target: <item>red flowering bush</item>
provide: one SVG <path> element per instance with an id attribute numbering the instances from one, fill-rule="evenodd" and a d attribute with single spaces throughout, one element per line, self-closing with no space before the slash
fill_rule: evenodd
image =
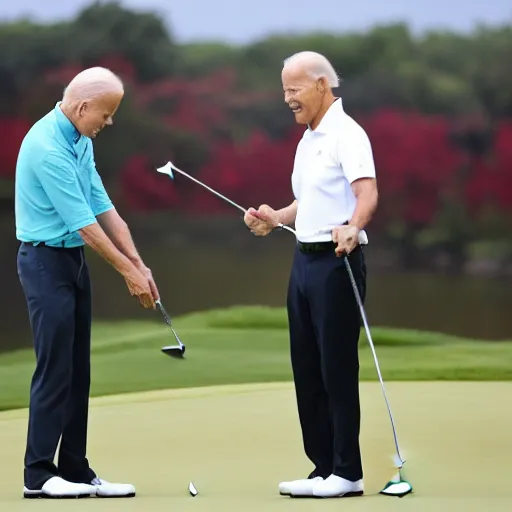
<path id="1" fill-rule="evenodd" d="M 292 201 L 291 176 L 296 146 L 305 127 L 294 125 L 288 127 L 279 117 L 280 127 L 272 139 L 268 119 L 280 115 L 271 102 L 273 97 L 268 91 L 240 92 L 237 88 L 238 77 L 233 69 L 220 69 L 210 76 L 189 80 L 176 78 L 142 84 L 137 82 L 134 66 L 120 55 L 110 54 L 93 63 L 110 67 L 131 84 L 128 98 L 129 120 L 116 126 L 117 135 L 130 144 L 134 123 L 140 122 L 139 132 L 149 122 L 172 128 L 195 138 L 198 146 L 207 151 L 207 162 L 190 167 L 191 158 L 187 171 L 244 207 L 257 206 L 264 202 L 278 209 Z M 420 228 L 428 226 L 435 222 L 436 215 L 447 201 L 458 201 L 471 216 L 477 216 L 483 207 L 491 205 L 500 211 L 512 211 L 512 120 L 503 120 L 496 124 L 485 154 L 472 153 L 472 144 L 454 136 L 466 135 L 478 125 L 478 120 L 460 118 L 454 121 L 447 117 L 385 109 L 357 118 L 367 132 L 372 144 L 380 192 L 379 212 L 374 222 L 382 226 L 396 221 Z M 181 176 L 173 182 L 154 171 L 154 151 L 174 155 L 173 141 L 159 140 L 154 147 L 145 143 L 128 146 L 128 158 L 119 175 L 120 193 L 126 207 L 135 211 L 170 209 L 202 215 L 225 214 L 238 216 L 237 210 Z M 0 119 L 0 176 L 13 178 L 20 143 L 33 121 L 11 117 Z M 78 63 L 71 63 L 56 69 L 46 70 L 41 83 L 59 88 L 82 68 Z M 182 150 L 181 160 L 188 160 Z"/>
<path id="2" fill-rule="evenodd" d="M 381 208 L 391 218 L 396 216 L 403 217 L 416 225 L 429 224 L 439 204 L 439 198 L 449 185 L 453 174 L 464 160 L 462 153 L 451 144 L 449 138 L 450 128 L 448 120 L 440 116 L 423 116 L 417 113 L 405 113 L 386 110 L 382 110 L 360 121 L 369 135 L 372 144 L 381 198 Z"/>

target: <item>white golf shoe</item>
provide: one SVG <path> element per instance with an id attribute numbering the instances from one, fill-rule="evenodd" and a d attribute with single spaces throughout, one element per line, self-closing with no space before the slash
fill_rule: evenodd
<path id="1" fill-rule="evenodd" d="M 280 494 L 284 496 L 299 497 L 312 497 L 314 485 L 323 480 L 320 476 L 314 478 L 308 479 L 297 479 L 299 480 L 281 482 L 279 485 L 279 490 Z"/>
<path id="2" fill-rule="evenodd" d="M 134 486 L 130 484 L 116 483 L 111 483 L 105 480 L 99 478 L 95 478 L 91 483 L 95 490 L 96 496 L 102 498 L 123 498 L 134 497 L 136 493 Z"/>
<path id="3" fill-rule="evenodd" d="M 334 498 L 358 496 L 363 495 L 364 489 L 363 480 L 360 480 L 353 482 L 332 474 L 327 479 L 315 482 L 312 491 L 313 496 L 317 498 Z"/>
<path id="4" fill-rule="evenodd" d="M 24 498 L 32 499 L 41 498 L 65 499 L 80 498 L 87 498 L 96 495 L 96 488 L 92 485 L 70 482 L 56 476 L 46 481 L 40 490 L 31 490 L 24 487 Z"/>

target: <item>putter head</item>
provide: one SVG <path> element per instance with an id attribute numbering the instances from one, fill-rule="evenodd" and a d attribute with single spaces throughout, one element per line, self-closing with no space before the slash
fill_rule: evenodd
<path id="1" fill-rule="evenodd" d="M 185 345 L 181 341 L 178 336 L 171 323 L 171 319 L 168 314 L 159 298 L 156 302 L 157 306 L 161 313 L 166 323 L 169 327 L 173 333 L 174 337 L 178 344 L 176 345 L 168 345 L 161 348 L 162 352 L 172 357 L 179 358 L 183 358 L 185 351 Z"/>
<path id="2" fill-rule="evenodd" d="M 413 487 L 407 480 L 403 479 L 399 471 L 392 480 L 389 481 L 386 485 L 380 492 L 380 494 L 397 497 L 401 498 L 413 491 Z"/>
<path id="3" fill-rule="evenodd" d="M 172 179 L 174 179 L 174 174 L 172 169 L 173 167 L 171 162 L 169 161 L 168 163 L 163 166 L 156 169 L 158 173 L 159 172 L 165 174 L 166 174 Z"/>
<path id="4" fill-rule="evenodd" d="M 165 346 L 160 349 L 163 353 L 175 358 L 182 359 L 184 358 L 185 350 L 185 345 L 168 345 L 170 346 Z"/>

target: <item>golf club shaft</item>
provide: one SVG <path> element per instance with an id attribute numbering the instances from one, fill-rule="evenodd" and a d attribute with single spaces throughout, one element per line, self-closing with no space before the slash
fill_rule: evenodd
<path id="1" fill-rule="evenodd" d="M 172 169 L 193 181 L 227 202 L 237 208 L 245 214 L 247 210 L 243 207 L 216 191 L 199 180 L 195 178 L 173 165 L 172 164 Z M 295 234 L 295 230 L 294 229 L 279 222 L 278 227 L 289 231 Z"/>
<path id="2" fill-rule="evenodd" d="M 168 325 L 169 327 L 173 327 L 171 325 L 171 321 L 169 316 L 162 304 L 159 298 L 156 302 L 156 304 L 158 307 L 165 321 Z"/>
<path id="3" fill-rule="evenodd" d="M 174 329 L 171 323 L 171 320 L 167 312 L 159 299 L 158 301 L 157 299 L 156 303 L 164 319 L 167 324 L 171 329 L 176 339 L 180 345 L 181 347 L 182 343 Z"/>
<path id="4" fill-rule="evenodd" d="M 240 210 L 244 213 L 246 212 L 246 209 L 221 194 L 192 176 L 188 174 L 176 167 L 176 166 L 172 165 L 172 169 L 176 171 L 198 184 L 205 188 L 220 198 L 226 201 Z"/>
<path id="5" fill-rule="evenodd" d="M 365 330 L 373 355 L 381 387 L 387 407 L 391 423 L 394 439 L 397 455 L 400 462 L 400 468 L 403 464 L 403 461 L 400 452 L 395 426 L 390 406 L 387 397 L 376 353 L 372 339 L 364 308 L 352 271 L 349 261 L 347 256 L 345 254 L 344 259 L 345 263 L 360 312 L 364 325 Z"/>

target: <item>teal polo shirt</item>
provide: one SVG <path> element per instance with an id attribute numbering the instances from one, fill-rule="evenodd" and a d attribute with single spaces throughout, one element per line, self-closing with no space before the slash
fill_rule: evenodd
<path id="1" fill-rule="evenodd" d="M 18 157 L 15 178 L 15 210 L 16 236 L 19 241 L 37 243 L 44 242 L 48 245 L 63 247 L 77 247 L 85 244 L 78 230 L 96 222 L 96 216 L 114 208 L 95 166 L 92 139 L 82 136 L 61 110 L 59 101 L 54 109 L 34 124 L 22 142 Z"/>

